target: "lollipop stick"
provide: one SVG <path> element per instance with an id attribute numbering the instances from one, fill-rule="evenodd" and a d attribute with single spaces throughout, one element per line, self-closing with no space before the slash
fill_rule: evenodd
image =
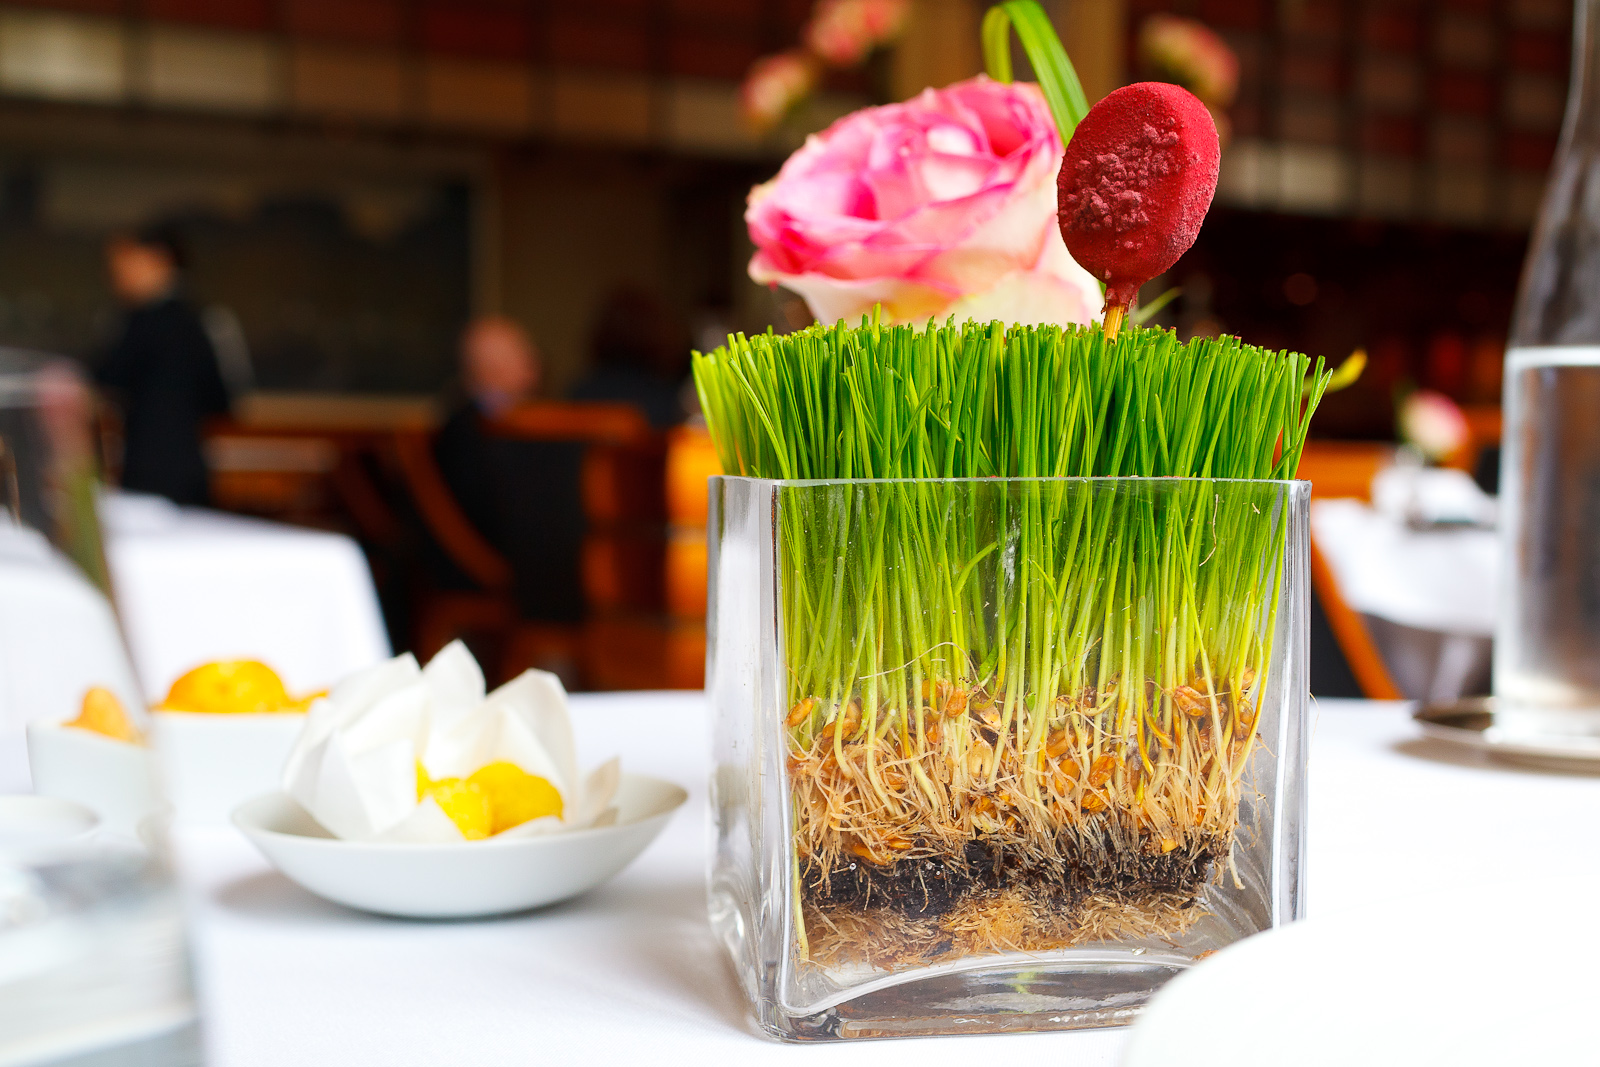
<path id="1" fill-rule="evenodd" d="M 1125 317 L 1127 309 L 1119 304 L 1106 307 L 1103 327 L 1105 336 L 1108 342 L 1115 340 L 1119 333 Z"/>

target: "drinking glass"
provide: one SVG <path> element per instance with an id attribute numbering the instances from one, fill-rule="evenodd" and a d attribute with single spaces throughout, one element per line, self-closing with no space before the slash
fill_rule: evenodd
<path id="1" fill-rule="evenodd" d="M 711 483 L 707 688 L 714 719 L 712 926 L 728 950 L 762 1028 L 782 1040 L 816 1040 L 1059 1029 L 1127 1024 L 1161 985 L 1213 951 L 1302 913 L 1309 483 L 1175 478 L 1022 478 L 796 481 L 717 477 Z"/>
<path id="2" fill-rule="evenodd" d="M 201 1062 L 201 1044 L 185 934 L 147 749 L 136 738 L 145 721 L 140 694 L 114 613 L 96 509 L 97 483 L 89 391 L 69 363 L 30 353 L 0 349 L 0 1065 L 181 1067 Z M 104 718 L 109 705 L 119 706 L 122 718 Z M 83 715 L 87 703 L 102 715 Z"/>
<path id="3" fill-rule="evenodd" d="M 1494 653 L 1494 687 L 1499 727 L 1573 734 L 1600 733 L 1600 425 L 1594 414 L 1600 407 L 1600 51 L 1600 0 L 1577 0 L 1575 11 L 1572 74 L 1562 135 L 1524 269 L 1507 352 L 1500 522 L 1503 577 Z"/>

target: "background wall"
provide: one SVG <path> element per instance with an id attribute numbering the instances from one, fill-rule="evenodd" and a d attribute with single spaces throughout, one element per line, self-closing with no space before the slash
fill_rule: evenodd
<path id="1" fill-rule="evenodd" d="M 471 311 L 503 310 L 524 321 L 545 347 L 554 392 L 580 375 L 595 310 L 617 285 L 634 284 L 666 300 L 688 330 L 706 333 L 785 322 L 784 305 L 743 278 L 749 250 L 739 219 L 746 190 L 771 173 L 806 134 L 880 94 L 886 67 L 836 74 L 791 122 L 761 138 L 739 118 L 738 80 L 757 56 L 792 45 L 810 8 L 809 0 L 451 0 L 76 0 L 0 4 L 0 341 L 91 355 L 116 315 L 98 261 L 107 234 L 154 220 L 176 221 L 194 245 L 193 291 L 237 311 L 266 387 L 431 392 L 449 384 L 454 336 Z M 970 0 L 949 0 L 971 16 Z"/>
<path id="2" fill-rule="evenodd" d="M 738 81 L 755 57 L 794 46 L 811 0 L 15 0 L 0 4 L 0 340 L 88 353 L 113 312 L 97 264 L 101 239 L 113 227 L 162 216 L 182 220 L 195 235 L 197 291 L 236 306 L 268 383 L 282 387 L 424 392 L 448 385 L 454 334 L 471 310 L 505 310 L 525 323 L 545 347 L 554 392 L 581 375 L 595 310 L 617 285 L 639 285 L 663 298 L 702 345 L 724 330 L 798 326 L 804 306 L 747 281 L 743 199 L 807 134 L 852 108 L 962 78 L 978 70 L 981 0 L 916 0 L 907 36 L 895 50 L 855 71 L 832 74 L 816 99 L 770 135 L 755 137 L 738 117 Z M 1164 319 L 1181 330 L 1230 330 L 1337 360 L 1361 343 L 1375 355 L 1367 384 L 1326 406 L 1318 430 L 1354 436 L 1386 433 L 1393 388 L 1420 382 L 1476 400 L 1493 380 L 1523 245 L 1558 132 L 1568 59 L 1568 0 L 1047 0 L 1092 99 L 1141 74 L 1136 39 L 1142 20 L 1161 11 L 1196 17 L 1217 29 L 1241 58 L 1242 76 L 1217 206 L 1194 251 L 1160 285 L 1186 287 Z"/>

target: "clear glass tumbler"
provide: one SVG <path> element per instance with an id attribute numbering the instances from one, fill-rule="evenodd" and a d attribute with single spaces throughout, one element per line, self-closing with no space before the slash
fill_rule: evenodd
<path id="1" fill-rule="evenodd" d="M 1215 949 L 1301 915 L 1307 644 L 1307 482 L 1116 478 L 800 482 L 722 477 L 711 482 L 708 688 L 714 719 L 712 918 L 765 1032 L 790 1041 L 1059 1029 L 1125 1024 L 1163 983 Z"/>
<path id="2" fill-rule="evenodd" d="M 1600 735 L 1600 419 L 1600 190 L 1600 0 L 1577 0 L 1575 12 L 1572 76 L 1562 136 L 1522 276 L 1506 362 L 1500 522 L 1502 553 L 1501 604 L 1495 638 L 1493 689 L 1502 724 L 1542 731 Z"/>
<path id="3" fill-rule="evenodd" d="M 138 740 L 146 717 L 112 605 L 96 510 L 97 486 L 88 389 L 67 364 L 32 354 L 0 350 L 0 1063 L 46 1067 L 184 1067 L 201 1062 L 198 1020 L 181 909 L 167 852 L 149 752 Z"/>

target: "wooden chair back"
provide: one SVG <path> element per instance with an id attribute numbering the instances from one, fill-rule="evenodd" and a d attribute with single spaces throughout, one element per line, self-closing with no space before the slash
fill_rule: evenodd
<path id="1" fill-rule="evenodd" d="M 1313 482 L 1313 495 L 1326 498 L 1339 497 L 1354 498 L 1370 502 L 1372 481 L 1378 472 L 1393 462 L 1397 447 L 1384 442 L 1323 441 L 1314 440 L 1306 442 L 1296 477 Z"/>
<path id="2" fill-rule="evenodd" d="M 509 592 L 513 584 L 513 573 L 509 562 L 472 524 L 450 490 L 434 457 L 431 432 L 403 430 L 394 434 L 393 447 L 403 481 L 423 524 L 439 546 L 458 568 L 487 592 L 501 594 Z"/>
<path id="3" fill-rule="evenodd" d="M 707 479 L 722 472 L 711 438 L 704 426 L 681 426 L 669 432 L 666 472 L 669 531 L 666 560 L 666 604 L 669 615 L 686 620 L 703 620 L 706 613 L 708 555 L 707 546 L 708 490 Z"/>
<path id="4" fill-rule="evenodd" d="M 585 596 L 591 613 L 658 612 L 663 606 L 664 561 L 666 534 L 665 439 L 633 405 L 577 402 L 539 402 L 516 406 L 485 427 L 491 435 L 510 440 L 577 443 L 586 445 L 580 474 L 581 498 L 587 527 L 582 550 L 581 566 Z"/>
<path id="5" fill-rule="evenodd" d="M 347 530 L 368 544 L 391 545 L 399 534 L 399 521 L 374 480 L 373 470 L 389 436 L 387 432 L 333 423 L 318 425 L 305 421 L 280 424 L 223 417 L 210 420 L 205 427 L 205 452 L 214 507 L 306 526 Z"/>

